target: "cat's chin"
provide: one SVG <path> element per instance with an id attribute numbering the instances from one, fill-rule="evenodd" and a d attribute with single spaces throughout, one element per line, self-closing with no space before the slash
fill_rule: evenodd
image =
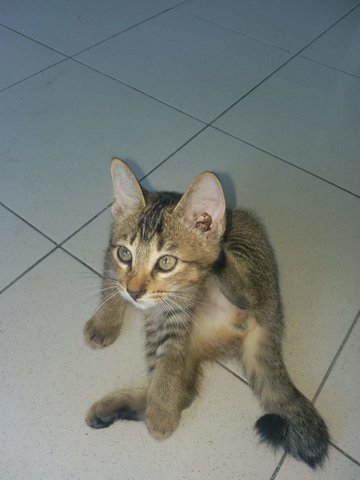
<path id="1" fill-rule="evenodd" d="M 156 305 L 153 303 L 148 302 L 144 301 L 137 301 L 131 300 L 131 302 L 130 303 L 137 308 L 141 310 L 146 310 L 154 308 Z"/>
<path id="2" fill-rule="evenodd" d="M 153 302 L 141 299 L 136 301 L 129 295 L 125 293 L 120 294 L 125 300 L 136 308 L 144 311 L 155 307 L 157 304 Z"/>

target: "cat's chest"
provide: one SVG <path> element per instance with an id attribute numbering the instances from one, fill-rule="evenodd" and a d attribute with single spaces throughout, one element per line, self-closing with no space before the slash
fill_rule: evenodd
<path id="1" fill-rule="evenodd" d="M 193 346 L 198 351 L 202 351 L 206 357 L 208 351 L 210 356 L 214 350 L 220 349 L 231 342 L 236 338 L 241 337 L 246 330 L 246 325 L 243 326 L 243 320 L 247 318 L 247 313 L 240 310 L 236 306 L 229 302 L 217 287 L 213 279 L 209 279 L 203 297 L 195 309 L 192 336 Z"/>
<path id="2" fill-rule="evenodd" d="M 234 327 L 238 320 L 241 314 L 241 310 L 227 300 L 226 298 L 217 286 L 214 280 L 210 278 L 205 286 L 204 293 L 195 310 L 194 315 L 194 327 L 193 331 L 196 336 L 199 336 L 206 340 L 206 338 L 214 340 L 216 336 L 233 331 Z"/>

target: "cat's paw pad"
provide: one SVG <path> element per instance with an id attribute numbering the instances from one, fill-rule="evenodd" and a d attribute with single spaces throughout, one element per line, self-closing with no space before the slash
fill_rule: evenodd
<path id="1" fill-rule="evenodd" d="M 106 409 L 102 408 L 102 402 L 98 402 L 91 407 L 86 417 L 86 423 L 91 427 L 96 429 L 105 428 L 109 426 L 117 420 L 117 413 L 113 412 L 106 411 Z"/>
<path id="2" fill-rule="evenodd" d="M 100 320 L 96 317 L 92 317 L 86 324 L 84 330 L 84 334 L 85 340 L 89 346 L 95 349 L 100 349 L 108 346 L 114 342 L 118 336 L 120 332 L 121 324 L 107 323 L 106 320 Z"/>
<path id="3" fill-rule="evenodd" d="M 158 409 L 154 408 L 148 408 L 145 415 L 145 422 L 150 434 L 156 439 L 164 439 L 170 436 L 174 432 L 178 425 L 179 419 L 179 415 L 172 415 L 162 409 Z"/>

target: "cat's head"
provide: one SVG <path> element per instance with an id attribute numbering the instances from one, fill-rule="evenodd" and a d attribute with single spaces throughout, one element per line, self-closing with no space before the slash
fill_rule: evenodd
<path id="1" fill-rule="evenodd" d="M 111 166 L 115 199 L 112 209 L 114 220 L 111 239 L 111 274 L 115 279 L 121 295 L 139 308 L 146 309 L 161 304 L 166 305 L 170 308 L 188 295 L 194 292 L 207 275 L 219 256 L 221 239 L 225 228 L 225 200 L 220 182 L 213 173 L 205 172 L 196 177 L 183 195 L 172 193 L 153 193 L 144 191 L 129 168 L 122 160 L 114 159 Z"/>

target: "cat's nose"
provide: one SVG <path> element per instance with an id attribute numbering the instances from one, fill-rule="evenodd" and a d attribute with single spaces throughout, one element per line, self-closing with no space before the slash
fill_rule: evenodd
<path id="1" fill-rule="evenodd" d="M 133 290 L 127 289 L 127 291 L 132 298 L 136 301 L 138 299 L 142 296 L 144 295 L 145 291 L 143 290 Z"/>

